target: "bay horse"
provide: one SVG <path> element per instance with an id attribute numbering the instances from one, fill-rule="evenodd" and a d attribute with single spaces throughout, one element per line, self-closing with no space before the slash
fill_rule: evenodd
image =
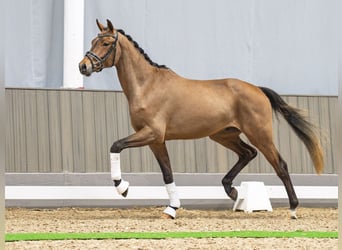
<path id="1" fill-rule="evenodd" d="M 235 201 L 238 196 L 237 189 L 232 186 L 233 180 L 239 173 L 257 154 L 256 148 L 261 152 L 272 166 L 284 185 L 289 199 L 291 218 L 296 218 L 296 209 L 298 205 L 298 200 L 288 172 L 287 164 L 281 156 L 273 143 L 272 120 L 273 111 L 282 115 L 305 145 L 311 157 L 315 169 L 318 174 L 323 171 L 323 155 L 320 142 L 314 131 L 314 126 L 306 120 L 299 110 L 289 105 L 274 91 L 265 87 L 258 87 L 246 82 L 236 79 L 198 80 L 187 79 L 178 75 L 166 66 L 154 63 L 132 38 L 122 30 L 115 29 L 111 21 L 107 20 L 107 28 L 96 19 L 100 33 L 93 39 L 91 48 L 79 64 L 81 74 L 88 76 L 105 68 L 116 67 L 119 80 L 124 93 L 128 100 L 131 123 L 136 133 L 114 142 L 110 149 L 111 167 L 111 177 L 118 192 L 124 196 L 127 195 L 129 183 L 121 179 L 120 158 L 120 153 L 123 149 L 135 147 L 149 146 L 159 164 L 170 200 L 170 205 L 163 211 L 166 218 L 176 218 L 176 209 L 180 207 L 180 201 L 174 181 L 171 166 L 165 141 L 179 139 L 193 139 L 207 137 L 235 152 L 239 158 L 237 162 L 223 178 L 222 183 L 225 191 L 230 198 Z M 239 136 L 242 132 L 254 147 L 243 141 Z"/>

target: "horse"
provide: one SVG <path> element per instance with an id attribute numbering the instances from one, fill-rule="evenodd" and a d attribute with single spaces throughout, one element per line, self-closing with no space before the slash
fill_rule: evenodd
<path id="1" fill-rule="evenodd" d="M 238 79 L 193 80 L 182 77 L 164 65 L 160 65 L 154 62 L 150 58 L 132 37 L 126 34 L 123 30 L 114 28 L 112 22 L 107 19 L 107 28 L 96 19 L 100 33 L 93 39 L 91 48 L 85 55 L 79 64 L 80 73 L 87 76 L 106 68 L 116 67 L 118 77 L 124 93 L 128 101 L 131 124 L 136 132 L 113 143 L 110 149 L 111 177 L 118 192 L 125 197 L 128 191 L 129 183 L 121 178 L 120 159 L 120 153 L 123 149 L 135 147 L 149 146 L 159 164 L 170 202 L 163 212 L 164 217 L 175 219 L 176 211 L 181 205 L 174 180 L 168 153 L 165 142 L 169 140 L 184 139 L 194 139 L 208 137 L 212 140 L 235 152 L 238 156 L 238 161 L 222 179 L 222 184 L 226 193 L 235 202 L 238 196 L 237 189 L 233 187 L 233 180 L 239 173 L 257 154 L 257 148 L 272 166 L 285 187 L 289 201 L 291 218 L 296 219 L 296 209 L 299 203 L 289 175 L 287 164 L 278 151 L 273 142 L 272 123 L 273 112 L 282 115 L 307 148 L 317 174 L 321 173 L 323 169 L 323 155 L 321 145 L 315 131 L 315 126 L 306 119 L 300 110 L 289 105 L 274 90 L 264 87 L 259 87 Z M 242 133 L 248 138 L 249 144 L 240 137 Z"/>

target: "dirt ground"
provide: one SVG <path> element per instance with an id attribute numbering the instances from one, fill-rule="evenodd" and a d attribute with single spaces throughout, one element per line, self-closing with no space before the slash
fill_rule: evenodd
<path id="1" fill-rule="evenodd" d="M 338 231 L 338 210 L 334 208 L 298 208 L 298 220 L 291 220 L 288 208 L 277 208 L 272 212 L 256 212 L 252 213 L 236 212 L 229 210 L 201 210 L 179 209 L 175 220 L 160 218 L 164 207 L 152 207 L 150 208 L 116 209 L 72 208 L 48 209 L 32 209 L 12 208 L 6 209 L 6 232 L 131 232 L 152 231 L 156 232 L 173 231 L 215 231 L 260 230 L 285 231 Z M 301 238 L 289 239 L 275 239 L 271 238 L 261 239 L 222 238 L 208 239 L 190 239 L 141 240 L 134 239 L 126 240 L 86 240 L 50 241 L 6 242 L 6 249 L 166 249 L 279 249 L 337 249 L 337 239 L 305 239 Z"/>

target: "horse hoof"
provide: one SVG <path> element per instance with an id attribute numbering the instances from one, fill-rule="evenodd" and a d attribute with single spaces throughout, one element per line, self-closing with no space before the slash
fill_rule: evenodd
<path id="1" fill-rule="evenodd" d="M 236 201 L 237 200 L 238 192 L 236 188 L 232 187 L 231 190 L 228 195 L 233 201 Z"/>
<path id="2" fill-rule="evenodd" d="M 163 212 L 166 217 L 164 218 L 168 218 L 175 219 L 176 215 L 176 209 L 170 206 L 167 206 L 165 210 Z"/>
<path id="3" fill-rule="evenodd" d="M 128 191 L 128 187 L 126 191 L 125 191 L 121 194 L 123 197 L 127 197 Z"/>
<path id="4" fill-rule="evenodd" d="M 297 218 L 296 211 L 294 210 L 290 210 L 291 218 L 292 219 L 296 220 Z"/>
<path id="5" fill-rule="evenodd" d="M 122 179 L 120 183 L 117 187 L 116 185 L 117 192 L 123 196 L 124 197 L 126 197 L 128 193 L 129 183 L 129 182 L 123 180 Z"/>
<path id="6" fill-rule="evenodd" d="M 174 219 L 171 215 L 164 213 L 161 215 L 162 220 L 163 219 Z"/>

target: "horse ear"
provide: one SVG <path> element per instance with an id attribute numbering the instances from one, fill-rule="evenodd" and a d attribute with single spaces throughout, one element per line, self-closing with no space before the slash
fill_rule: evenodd
<path id="1" fill-rule="evenodd" d="M 107 19 L 107 26 L 111 32 L 114 32 L 114 28 L 113 25 L 110 20 Z"/>
<path id="2" fill-rule="evenodd" d="M 97 25 L 101 32 L 102 31 L 106 28 L 98 21 L 98 20 L 97 18 L 96 21 Z"/>

